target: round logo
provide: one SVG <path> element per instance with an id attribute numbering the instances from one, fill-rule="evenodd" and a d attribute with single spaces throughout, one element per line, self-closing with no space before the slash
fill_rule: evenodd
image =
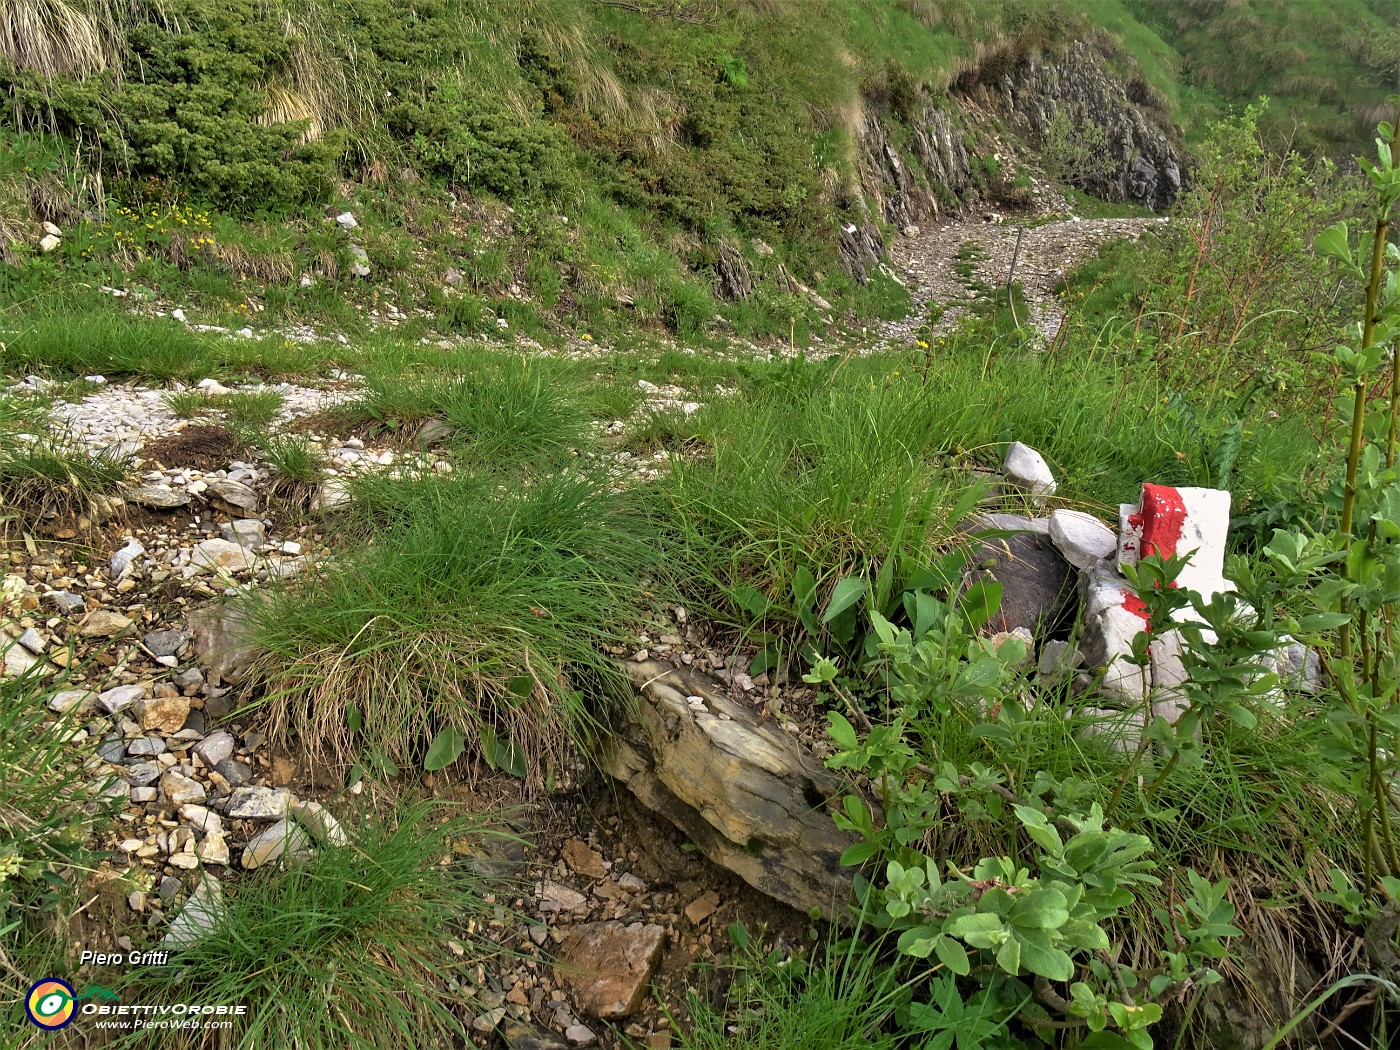
<path id="1" fill-rule="evenodd" d="M 30 987 L 25 1003 L 27 1016 L 36 1026 L 48 1030 L 56 1030 L 66 1027 L 74 1019 L 76 994 L 71 985 L 60 979 L 51 977 L 40 980 Z"/>

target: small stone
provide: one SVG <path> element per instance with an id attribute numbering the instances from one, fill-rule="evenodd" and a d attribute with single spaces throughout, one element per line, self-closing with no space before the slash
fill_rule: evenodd
<path id="1" fill-rule="evenodd" d="M 77 713 L 83 713 L 86 709 L 90 709 L 98 700 L 98 695 L 87 689 L 65 689 L 57 692 L 50 698 L 47 705 L 50 710 L 56 713 L 64 713 L 76 709 Z"/>
<path id="2" fill-rule="evenodd" d="M 348 837 L 335 817 L 321 803 L 297 801 L 292 804 L 291 811 L 294 818 L 308 831 L 319 845 L 343 846 L 348 844 Z"/>
<path id="3" fill-rule="evenodd" d="M 607 869 L 602 855 L 589 847 L 576 837 L 565 842 L 560 853 L 568 867 L 576 873 L 594 879 L 601 879 L 606 875 Z"/>
<path id="4" fill-rule="evenodd" d="M 586 912 L 588 907 L 587 898 L 582 894 L 566 886 L 550 881 L 544 881 L 541 885 L 539 911 L 546 914 L 570 912 Z"/>
<path id="5" fill-rule="evenodd" d="M 591 1046 L 597 1042 L 597 1035 L 586 1026 L 581 1024 L 576 1024 L 568 1027 L 565 1031 L 565 1037 L 572 1046 Z"/>
<path id="6" fill-rule="evenodd" d="M 145 548 L 136 538 L 128 538 L 125 546 L 113 554 L 110 560 L 110 567 L 114 579 L 122 580 L 132 572 L 139 557 L 147 552 Z"/>
<path id="7" fill-rule="evenodd" d="M 245 511 L 254 512 L 258 507 L 258 496 L 254 489 L 244 483 L 223 478 L 207 478 L 208 491 L 224 502 Z"/>
<path id="8" fill-rule="evenodd" d="M 1018 441 L 1010 444 L 1003 462 L 1002 473 L 1009 485 L 1020 491 L 1039 497 L 1053 495 L 1057 486 L 1053 474 L 1041 453 Z"/>
<path id="9" fill-rule="evenodd" d="M 153 761 L 144 761 L 131 764 L 121 772 L 126 782 L 134 787 L 143 787 L 153 784 L 160 776 L 164 768 L 158 763 Z"/>
<path id="10" fill-rule="evenodd" d="M 241 857 L 242 866 L 246 869 L 253 869 L 275 861 L 285 853 L 299 853 L 310 848 L 311 842 L 305 831 L 296 825 L 280 819 L 249 840 Z"/>
<path id="11" fill-rule="evenodd" d="M 164 741 L 158 737 L 152 736 L 146 736 L 130 741 L 127 746 L 128 754 L 143 757 L 159 755 L 167 749 Z"/>
<path id="12" fill-rule="evenodd" d="M 167 863 L 174 867 L 184 870 L 195 870 L 199 865 L 199 861 L 197 857 L 190 853 L 176 853 L 170 855 L 167 859 Z"/>
<path id="13" fill-rule="evenodd" d="M 168 803 L 177 808 L 188 803 L 202 802 L 206 797 L 206 789 L 201 783 L 173 770 L 169 770 L 160 776 L 160 785 Z"/>
<path id="14" fill-rule="evenodd" d="M 146 634 L 142 641 L 143 646 L 156 657 L 176 655 L 189 639 L 190 633 L 176 630 L 165 630 Z"/>
<path id="15" fill-rule="evenodd" d="M 690 903 L 685 909 L 686 918 L 693 924 L 698 925 L 715 913 L 719 909 L 720 901 L 718 893 L 709 891 Z"/>
<path id="16" fill-rule="evenodd" d="M 98 756 L 108 763 L 120 763 L 126 756 L 126 750 L 125 743 L 119 739 L 105 741 L 98 746 L 97 751 Z"/>
<path id="17" fill-rule="evenodd" d="M 128 895 L 127 901 L 131 910 L 138 912 L 144 912 L 146 904 L 146 896 L 144 892 L 138 891 L 134 891 Z"/>
<path id="18" fill-rule="evenodd" d="M 283 821 L 288 816 L 293 800 L 291 794 L 285 790 L 256 786 L 243 786 L 234 791 L 225 808 L 227 815 L 233 818 Z"/>
<path id="19" fill-rule="evenodd" d="M 347 211 L 337 215 L 335 220 L 341 229 L 346 230 L 354 229 L 359 225 L 354 215 L 351 212 Z"/>
<path id="20" fill-rule="evenodd" d="M 177 695 L 172 697 L 152 697 L 137 701 L 133 707 L 133 712 L 144 730 L 154 730 L 170 734 L 180 731 L 190 712 L 190 701 L 182 696 Z"/>
<path id="21" fill-rule="evenodd" d="M 214 932 L 222 921 L 225 913 L 222 898 L 222 887 L 217 879 L 206 874 L 172 923 L 161 943 L 162 947 L 173 948 L 185 947 Z M 178 880 L 168 879 L 161 883 L 160 894 L 169 900 L 179 888 Z M 167 882 L 175 882 L 175 887 L 169 896 L 166 892 Z"/>
<path id="22" fill-rule="evenodd" d="M 40 250 L 46 253 L 56 250 L 61 245 L 61 238 L 52 234 L 46 234 L 39 241 Z"/>
<path id="23" fill-rule="evenodd" d="M 244 547 L 255 547 L 264 543 L 266 539 L 266 527 L 261 520 L 251 518 L 244 518 L 220 525 L 221 535 L 225 540 L 236 543 Z"/>
<path id="24" fill-rule="evenodd" d="M 1069 563 L 1080 569 L 1088 569 L 1101 560 L 1111 556 L 1117 551 L 1118 539 L 1110 528 L 1092 515 L 1080 511 L 1057 509 L 1051 513 L 1049 520 L 1049 534 L 1052 541 Z"/>
<path id="25" fill-rule="evenodd" d="M 85 637 L 110 638 L 122 632 L 132 625 L 133 621 L 124 615 L 103 609 L 96 609 L 87 616 L 80 627 L 80 634 Z"/>
<path id="26" fill-rule="evenodd" d="M 184 690 L 197 688 L 205 682 L 203 671 L 197 668 L 189 668 L 179 671 L 171 677 L 171 681 L 177 688 Z"/>
<path id="27" fill-rule="evenodd" d="M 48 592 L 44 595 L 44 599 L 55 607 L 61 613 L 65 615 L 75 615 L 86 611 L 86 603 L 82 597 L 65 590 Z"/>
<path id="28" fill-rule="evenodd" d="M 190 505 L 192 495 L 186 490 L 173 488 L 166 485 L 142 485 L 123 490 L 123 494 L 128 501 L 143 506 L 156 509 L 173 509 Z"/>
<path id="29" fill-rule="evenodd" d="M 205 738 L 193 746 L 192 751 L 208 768 L 217 768 L 219 764 L 232 755 L 235 743 L 232 734 L 224 730 L 219 730 Z"/>
<path id="30" fill-rule="evenodd" d="M 232 788 L 238 788 L 246 784 L 250 781 L 252 773 L 251 767 L 247 764 L 230 758 L 225 758 L 215 764 L 214 769 Z"/>
<path id="31" fill-rule="evenodd" d="M 230 852 L 226 841 L 223 835 L 218 833 L 211 833 L 206 835 L 196 848 L 195 855 L 203 863 L 227 866 L 230 861 Z"/>
<path id="32" fill-rule="evenodd" d="M 343 481 L 337 478 L 329 478 L 322 483 L 316 495 L 311 502 L 310 509 L 314 512 L 325 512 L 335 510 L 348 505 L 351 501 L 351 495 L 348 485 Z"/>
<path id="33" fill-rule="evenodd" d="M 132 787 L 129 792 L 129 798 L 132 803 L 141 804 L 153 802 L 158 798 L 158 790 L 150 786 L 143 787 Z"/>
<path id="34" fill-rule="evenodd" d="M 179 807 L 178 813 L 182 821 L 190 825 L 193 829 L 202 833 L 223 834 L 222 819 L 217 813 L 203 806 L 195 804 L 187 804 Z"/>
<path id="35" fill-rule="evenodd" d="M 191 552 L 191 563 L 198 568 L 233 573 L 244 571 L 253 567 L 255 559 L 246 548 L 239 544 L 221 539 L 207 539 L 195 545 Z"/>
<path id="36" fill-rule="evenodd" d="M 352 259 L 350 269 L 352 274 L 359 277 L 366 277 L 370 275 L 369 258 L 364 248 L 358 245 L 351 244 L 348 249 Z"/>
<path id="37" fill-rule="evenodd" d="M 578 927 L 561 947 L 555 973 L 571 989 L 576 1006 L 589 1016 L 604 1020 L 614 1020 L 629 1016 L 640 1007 L 660 957 L 666 931 L 658 925 L 645 925 L 639 922 L 626 926 L 619 922 L 601 922 Z"/>

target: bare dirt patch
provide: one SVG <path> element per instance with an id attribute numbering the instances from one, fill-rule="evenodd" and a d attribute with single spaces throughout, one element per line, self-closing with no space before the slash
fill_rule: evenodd
<path id="1" fill-rule="evenodd" d="M 193 424 L 143 445 L 139 455 L 148 464 L 156 463 L 165 468 L 189 468 L 209 470 L 227 467 L 236 454 L 238 441 L 228 429 L 215 424 Z"/>

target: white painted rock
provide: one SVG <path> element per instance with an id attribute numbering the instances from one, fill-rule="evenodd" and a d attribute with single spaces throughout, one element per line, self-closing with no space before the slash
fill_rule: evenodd
<path id="1" fill-rule="evenodd" d="M 1111 529 L 1094 516 L 1080 511 L 1057 509 L 1051 513 L 1048 522 L 1048 530 L 1050 538 L 1065 559 L 1078 569 L 1088 569 L 1097 562 L 1110 556 L 1117 550 L 1118 542 Z"/>
<path id="2" fill-rule="evenodd" d="M 1234 589 L 1223 579 L 1223 566 L 1230 516 L 1230 492 L 1223 490 L 1144 484 L 1140 504 L 1120 506 L 1120 535 L 1118 559 L 1120 565 L 1136 565 L 1141 556 L 1155 554 L 1162 556 L 1190 555 L 1190 560 L 1177 579 L 1178 586 L 1196 591 L 1207 597 L 1223 590 Z"/>
<path id="3" fill-rule="evenodd" d="M 1057 484 L 1049 467 L 1041 453 L 1017 440 L 1008 447 L 1002 466 L 1002 473 L 1010 487 L 1034 496 L 1050 496 L 1056 491 Z"/>

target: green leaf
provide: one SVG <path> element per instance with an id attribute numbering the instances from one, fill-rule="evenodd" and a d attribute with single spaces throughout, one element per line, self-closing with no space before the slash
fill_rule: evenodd
<path id="1" fill-rule="evenodd" d="M 858 739 L 854 728 L 846 717 L 838 712 L 831 711 L 827 715 L 829 725 L 828 732 L 834 742 L 843 750 L 856 750 L 858 746 Z"/>
<path id="2" fill-rule="evenodd" d="M 844 577 L 836 586 L 822 618 L 822 623 L 829 623 L 843 612 L 855 605 L 869 590 L 869 582 L 862 577 Z"/>
<path id="3" fill-rule="evenodd" d="M 347 728 L 352 733 L 357 733 L 363 728 L 363 718 L 362 713 L 357 705 L 351 704 L 347 706 L 346 715 Z"/>
<path id="4" fill-rule="evenodd" d="M 431 772 L 443 769 L 455 762 L 464 750 L 466 739 L 461 730 L 453 726 L 444 726 L 433 738 L 423 762 L 423 768 L 427 771 Z"/>
<path id="5" fill-rule="evenodd" d="M 523 753 L 509 738 L 502 739 L 489 727 L 482 727 L 480 734 L 483 757 L 492 768 L 503 771 L 522 780 L 526 772 L 526 765 Z"/>
<path id="6" fill-rule="evenodd" d="M 1000 606 L 1003 588 L 1000 582 L 993 580 L 981 580 L 968 588 L 959 601 L 959 607 L 970 627 L 977 630 L 991 619 Z"/>
<path id="7" fill-rule="evenodd" d="M 970 959 L 965 949 L 953 939 L 945 936 L 940 936 L 934 941 L 933 948 L 939 959 L 949 971 L 960 976 L 967 976 L 970 972 Z"/>
<path id="8" fill-rule="evenodd" d="M 1318 233 L 1314 241 L 1314 247 L 1317 253 L 1327 258 L 1331 258 L 1349 266 L 1354 265 L 1347 223 L 1339 222 Z"/>
<path id="9" fill-rule="evenodd" d="M 534 678 L 528 675 L 518 675 L 509 679 L 507 683 L 507 690 L 513 696 L 521 698 L 528 698 L 533 691 L 535 683 Z"/>
<path id="10" fill-rule="evenodd" d="M 1350 621 L 1350 615 L 1338 612 L 1321 612 L 1304 616 L 1299 623 L 1299 630 L 1308 633 L 1323 631 L 1338 628 Z"/>

